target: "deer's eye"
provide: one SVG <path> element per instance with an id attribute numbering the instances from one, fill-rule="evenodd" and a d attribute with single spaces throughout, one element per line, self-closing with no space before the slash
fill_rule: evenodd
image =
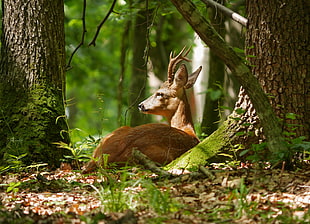
<path id="1" fill-rule="evenodd" d="M 163 98 L 164 97 L 164 93 L 158 92 L 156 94 L 156 98 Z"/>

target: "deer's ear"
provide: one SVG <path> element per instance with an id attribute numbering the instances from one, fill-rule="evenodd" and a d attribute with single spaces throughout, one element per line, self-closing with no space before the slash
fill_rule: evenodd
<path id="1" fill-rule="evenodd" d="M 183 87 L 187 89 L 188 89 L 192 87 L 195 83 L 198 77 L 198 74 L 199 76 L 201 69 L 202 71 L 202 66 L 199 67 L 199 68 L 188 77 L 188 80 L 185 86 Z"/>
<path id="2" fill-rule="evenodd" d="M 188 80 L 188 74 L 186 66 L 183 63 L 178 69 L 174 76 L 173 85 L 172 83 L 172 88 L 176 88 L 176 89 L 184 87 Z"/>

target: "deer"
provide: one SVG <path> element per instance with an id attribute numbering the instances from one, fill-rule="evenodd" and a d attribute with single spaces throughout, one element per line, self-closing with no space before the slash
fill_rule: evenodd
<path id="1" fill-rule="evenodd" d="M 199 143 L 199 140 L 195 132 L 189 103 L 185 91 L 193 86 L 203 66 L 201 66 L 189 76 L 185 63 L 183 63 L 177 68 L 178 64 L 183 61 L 191 62 L 187 57 L 190 48 L 185 52 L 185 46 L 176 57 L 171 51 L 167 74 L 167 79 L 155 93 L 138 105 L 140 112 L 147 114 L 160 115 L 166 118 L 168 124 L 154 123 L 141 125 L 134 127 L 124 126 L 117 129 L 101 140 L 99 144 L 93 152 L 93 159 L 88 162 L 84 168 L 84 173 L 88 173 L 104 163 L 103 154 L 108 154 L 108 163 L 116 163 L 119 165 L 124 164 L 133 163 L 132 152 L 133 149 L 139 150 L 151 160 L 161 165 L 168 164 Z"/>

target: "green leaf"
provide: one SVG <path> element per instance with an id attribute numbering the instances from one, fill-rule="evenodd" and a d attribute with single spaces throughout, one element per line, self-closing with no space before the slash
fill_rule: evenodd
<path id="1" fill-rule="evenodd" d="M 241 136 L 246 134 L 246 132 L 242 131 L 241 132 L 237 132 L 236 135 L 237 136 Z"/>
<path id="2" fill-rule="evenodd" d="M 246 150 L 242 150 L 244 151 L 240 152 L 239 156 L 243 156 L 249 152 L 251 150 L 248 149 Z"/>
<path id="3" fill-rule="evenodd" d="M 222 95 L 222 91 L 220 90 L 215 90 L 210 92 L 210 97 L 212 101 L 216 101 L 216 100 L 220 99 L 220 98 Z"/>
<path id="4" fill-rule="evenodd" d="M 20 186 L 21 182 L 11 182 L 11 184 L 10 182 L 6 191 L 7 193 L 12 192 L 16 193 L 17 191 L 18 193 L 19 188 L 18 190 L 18 186 Z"/>
<path id="5" fill-rule="evenodd" d="M 245 111 L 245 110 L 241 108 L 237 108 L 236 110 L 235 108 L 235 112 L 240 115 L 244 113 Z"/>
<path id="6" fill-rule="evenodd" d="M 297 115 L 293 113 L 288 113 L 284 116 L 288 119 L 295 120 L 297 117 Z"/>
<path id="7" fill-rule="evenodd" d="M 245 53 L 244 49 L 239 49 L 241 48 L 234 47 L 233 50 L 237 53 Z"/>

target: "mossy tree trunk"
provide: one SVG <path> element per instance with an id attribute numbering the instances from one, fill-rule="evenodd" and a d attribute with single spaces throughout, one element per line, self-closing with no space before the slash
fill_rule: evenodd
<path id="1" fill-rule="evenodd" d="M 54 144 L 61 141 L 68 142 L 68 130 L 65 118 L 64 103 L 65 75 L 65 61 L 64 16 L 63 1 L 41 0 L 34 1 L 24 0 L 7 0 L 2 2 L 2 10 L 3 14 L 2 23 L 0 82 L 0 157 L 3 161 L 8 154 L 21 155 L 27 153 L 25 164 L 41 162 L 49 163 L 52 168 L 58 166 L 65 152 Z"/>

